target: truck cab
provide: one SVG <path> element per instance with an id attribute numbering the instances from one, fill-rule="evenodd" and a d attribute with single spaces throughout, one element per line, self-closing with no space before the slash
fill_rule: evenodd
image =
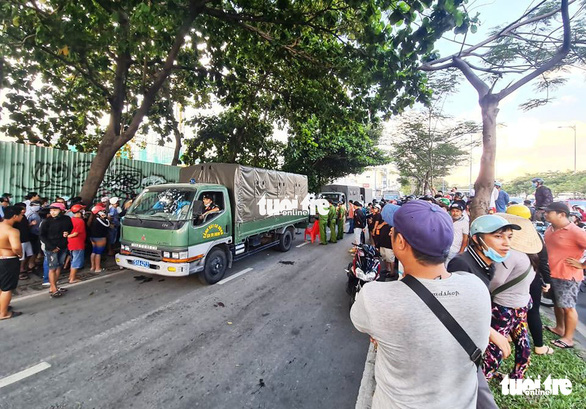
<path id="1" fill-rule="evenodd" d="M 138 196 L 123 219 L 121 235 L 121 249 L 115 260 L 119 266 L 142 272 L 170 276 L 183 276 L 204 271 L 207 265 L 209 271 L 205 281 L 214 281 L 214 275 L 223 275 L 226 268 L 233 261 L 230 246 L 233 241 L 231 205 L 226 187 L 218 184 L 166 184 L 148 187 Z M 207 208 L 203 202 L 208 202 Z"/>

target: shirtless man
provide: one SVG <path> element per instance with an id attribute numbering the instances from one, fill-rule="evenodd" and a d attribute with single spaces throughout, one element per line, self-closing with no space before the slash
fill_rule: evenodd
<path id="1" fill-rule="evenodd" d="M 12 291 L 17 288 L 20 268 L 20 262 L 19 260 L 22 256 L 22 249 L 20 241 L 20 231 L 12 226 L 22 220 L 22 213 L 20 208 L 13 206 L 4 207 L 4 218 L 0 225 L 0 320 L 10 319 L 18 316 L 22 314 L 21 312 L 12 311 L 9 306 L 12 296 Z"/>

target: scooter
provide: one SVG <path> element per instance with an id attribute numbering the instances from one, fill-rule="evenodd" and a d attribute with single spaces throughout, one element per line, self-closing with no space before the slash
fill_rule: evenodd
<path id="1" fill-rule="evenodd" d="M 382 270 L 381 265 L 380 254 L 374 246 L 367 244 L 357 245 L 353 243 L 356 248 L 352 262 L 348 264 L 346 271 L 348 279 L 346 291 L 350 296 L 349 306 L 352 307 L 358 293 L 366 283 L 374 281 L 393 281 L 398 279 L 398 274 L 392 274 L 387 270 Z"/>

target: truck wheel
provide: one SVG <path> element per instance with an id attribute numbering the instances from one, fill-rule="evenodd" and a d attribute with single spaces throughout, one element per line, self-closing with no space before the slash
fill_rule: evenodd
<path id="1" fill-rule="evenodd" d="M 281 235 L 279 243 L 279 249 L 281 252 L 285 252 L 289 251 L 292 245 L 293 237 L 293 236 L 290 229 L 288 229 Z"/>
<path id="2" fill-rule="evenodd" d="M 227 260 L 225 252 L 219 248 L 214 249 L 207 255 L 204 270 L 200 274 L 200 280 L 205 283 L 210 284 L 214 284 L 221 280 L 224 276 L 227 268 Z"/>

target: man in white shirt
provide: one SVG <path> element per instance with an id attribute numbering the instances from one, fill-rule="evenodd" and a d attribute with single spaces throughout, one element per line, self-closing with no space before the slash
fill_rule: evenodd
<path id="1" fill-rule="evenodd" d="M 476 408 L 478 388 L 477 366 L 456 339 L 417 294 L 402 281 L 367 283 L 359 294 L 351 310 L 352 322 L 358 330 L 369 334 L 378 344 L 375 368 L 376 388 L 372 405 L 372 409 L 422 409 L 469 409 Z M 391 234 L 392 246 L 396 256 L 404 266 L 405 275 L 414 277 L 435 296 L 469 336 L 478 349 L 484 350 L 488 344 L 491 313 L 490 295 L 487 288 L 478 277 L 468 273 L 448 273 L 444 266 L 453 238 L 453 224 L 449 215 L 438 206 L 421 200 L 405 203 L 394 215 L 394 226 Z"/>

